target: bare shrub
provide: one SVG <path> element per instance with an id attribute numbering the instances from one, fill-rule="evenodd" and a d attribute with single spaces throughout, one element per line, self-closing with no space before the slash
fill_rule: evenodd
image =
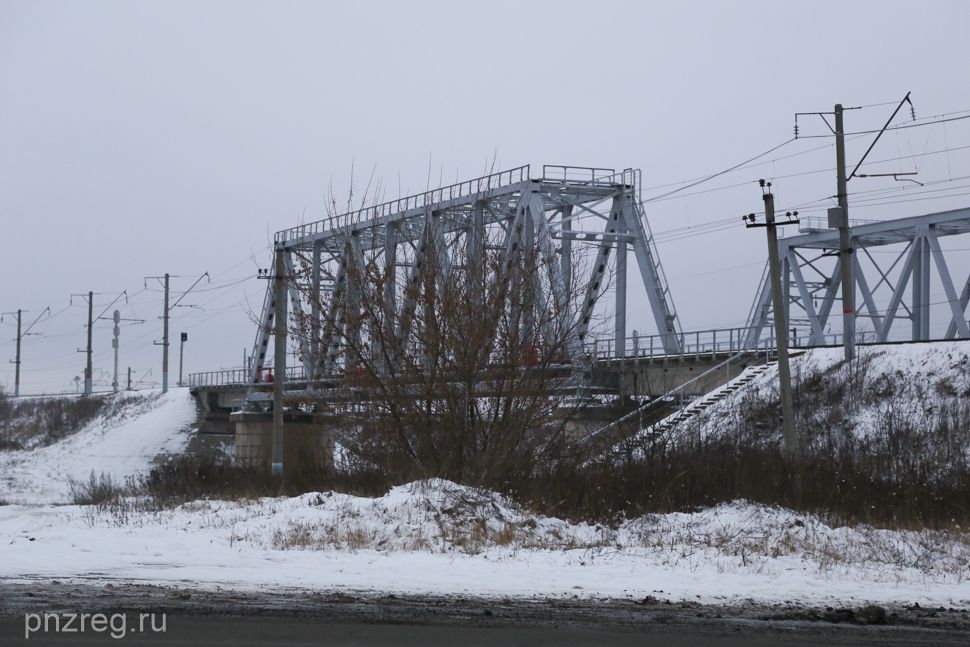
<path id="1" fill-rule="evenodd" d="M 125 490 L 114 482 L 110 474 L 102 473 L 97 477 L 92 469 L 87 480 L 80 481 L 72 479 L 68 479 L 72 502 L 77 505 L 105 505 L 115 502 L 123 496 Z"/>
<path id="2" fill-rule="evenodd" d="M 309 317 L 299 320 L 293 334 L 305 340 L 324 339 L 312 361 L 332 373 L 352 405 L 335 406 L 325 393 L 309 394 L 300 401 L 304 407 L 330 407 L 349 421 L 342 445 L 364 463 L 377 466 L 395 483 L 437 476 L 458 482 L 500 488 L 530 477 L 542 464 L 553 462 L 570 449 L 566 428 L 575 410 L 563 406 L 571 379 L 583 361 L 578 318 L 571 315 L 574 300 L 586 290 L 570 278 L 562 286 L 553 277 L 561 274 L 558 255 L 541 253 L 525 245 L 485 239 L 476 254 L 459 245 L 450 251 L 450 267 L 440 267 L 434 240 L 420 240 L 416 245 L 426 253 L 406 278 L 377 258 L 362 258 L 358 265 L 341 264 L 341 274 L 329 277 L 335 287 L 323 297 L 304 287 L 306 300 L 326 314 L 320 331 Z M 353 254 L 354 242 L 348 233 L 346 254 Z M 303 276 L 311 274 L 310 259 L 304 259 Z M 387 297 L 390 291 L 402 305 Z"/>
<path id="3" fill-rule="evenodd" d="M 49 445 L 77 432 L 102 412 L 109 398 L 98 396 L 80 398 L 28 398 L 20 399 L 0 398 L 0 449 L 26 449 Z"/>
<path id="4" fill-rule="evenodd" d="M 966 526 L 970 519 L 970 401 L 958 395 L 947 395 L 931 384 L 920 384 L 895 374 L 872 375 L 872 353 L 866 354 L 851 365 L 841 363 L 834 368 L 815 367 L 796 374 L 796 419 L 804 450 L 799 462 L 786 460 L 781 450 L 780 402 L 775 389 L 746 392 L 726 416 L 719 412 L 712 418 L 698 417 L 659 440 L 643 441 L 630 461 L 561 468 L 520 491 L 520 495 L 545 512 L 573 517 L 623 515 L 695 509 L 739 498 L 817 513 L 835 522 L 863 522 L 905 528 Z M 858 415 L 870 418 L 864 434 L 857 429 Z"/>
<path id="5" fill-rule="evenodd" d="M 380 495 L 390 486 L 385 475 L 372 467 L 348 471 L 337 471 L 312 462 L 289 464 L 284 475 L 273 475 L 268 467 L 258 467 L 234 465 L 230 461 L 206 456 L 178 456 L 133 480 L 132 490 L 146 497 L 156 509 L 170 508 L 187 502 L 204 499 L 213 499 L 238 501 L 270 496 L 293 496 L 308 492 L 332 490 L 363 495 Z"/>

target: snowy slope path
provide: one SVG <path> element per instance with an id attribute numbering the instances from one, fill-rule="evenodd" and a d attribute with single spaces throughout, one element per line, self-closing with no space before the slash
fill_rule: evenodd
<path id="1" fill-rule="evenodd" d="M 149 469 L 154 459 L 160 455 L 179 453 L 189 441 L 188 427 L 196 420 L 196 406 L 187 388 L 178 388 L 164 395 L 159 393 L 119 394 L 117 402 L 109 403 L 104 412 L 76 433 L 52 445 L 31 450 L 0 452 L 0 499 L 9 503 L 37 504 L 70 502 L 70 478 L 79 481 L 88 479 L 91 472 L 110 475 L 114 481 L 123 484 L 126 477 Z"/>

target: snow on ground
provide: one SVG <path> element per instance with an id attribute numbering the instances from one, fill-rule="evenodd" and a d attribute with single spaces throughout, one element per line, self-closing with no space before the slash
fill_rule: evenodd
<path id="1" fill-rule="evenodd" d="M 244 503 L 200 501 L 162 512 L 138 512 L 129 505 L 106 510 L 88 506 L 0 506 L 0 580 L 86 579 L 244 590 L 281 588 L 338 591 L 490 596 L 642 599 L 646 596 L 711 603 L 792 601 L 807 604 L 848 603 L 904 603 L 965 608 L 970 605 L 970 538 L 930 532 L 896 532 L 864 528 L 832 528 L 815 518 L 780 509 L 735 502 L 694 514 L 653 515 L 626 522 L 615 529 L 528 514 L 498 495 L 434 479 L 395 488 L 381 498 L 365 498 L 333 493 L 316 493 Z"/>
<path id="2" fill-rule="evenodd" d="M 970 395 L 970 341 L 961 341 L 857 346 L 857 356 L 862 363 L 866 391 L 872 394 L 877 404 L 857 407 L 847 425 L 859 437 L 870 436 L 884 425 L 882 405 L 892 404 L 897 414 L 915 416 L 922 420 L 932 420 L 942 411 L 941 405 Z M 680 426 L 698 428 L 705 433 L 714 433 L 735 423 L 739 406 L 747 397 L 761 400 L 778 399 L 778 368 L 776 363 L 750 382 L 707 408 Z M 843 363 L 845 351 L 840 347 L 810 349 L 790 360 L 793 380 L 797 387 L 803 378 L 820 371 L 827 372 L 835 379 L 847 379 L 851 371 L 859 369 L 860 364 L 851 367 Z M 755 367 L 751 368 L 720 390 L 725 390 L 742 380 Z M 706 398 L 700 398 L 684 409 L 689 411 Z M 662 426 L 681 412 L 676 412 L 657 425 Z M 886 393 L 886 384 L 892 384 L 891 393 Z"/>
<path id="3" fill-rule="evenodd" d="M 187 428 L 196 418 L 196 406 L 187 388 L 177 388 L 162 396 L 159 392 L 120 393 L 105 408 L 104 412 L 76 433 L 49 446 L 29 450 L 0 452 L 0 499 L 9 503 L 65 503 L 70 501 L 70 480 L 87 480 L 92 471 L 97 475 L 104 473 L 123 485 L 125 477 L 148 469 L 157 455 L 178 453 L 183 450 L 189 439 Z"/>
<path id="4" fill-rule="evenodd" d="M 68 478 L 85 479 L 92 470 L 120 479 L 148 468 L 157 455 L 178 452 L 185 448 L 197 409 L 186 389 L 175 389 L 166 395 L 120 402 L 72 436 L 50 446 L 27 451 L 0 452 L 0 498 L 16 505 L 0 505 L 0 581 L 84 580 L 157 583 L 207 588 L 254 589 L 288 588 L 333 591 L 457 594 L 474 596 L 656 598 L 724 603 L 751 599 L 760 602 L 789 601 L 808 604 L 901 603 L 967 608 L 970 604 L 970 533 L 880 531 L 866 526 L 832 528 L 816 517 L 739 501 L 692 514 L 649 515 L 612 528 L 532 515 L 500 496 L 435 479 L 395 488 L 382 497 L 367 498 L 329 492 L 247 502 L 195 501 L 171 510 L 150 511 L 135 498 L 104 507 L 49 504 L 69 501 Z M 891 374 L 932 401 L 941 391 L 969 392 L 970 342 L 863 349 L 874 358 L 867 381 Z M 770 393 L 775 387 L 775 372 L 770 371 L 702 414 L 713 420 L 736 406 L 743 393 Z M 795 360 L 795 372 L 838 365 L 842 349 L 816 349 Z M 854 422 L 864 434 L 868 422 L 864 415 Z"/>

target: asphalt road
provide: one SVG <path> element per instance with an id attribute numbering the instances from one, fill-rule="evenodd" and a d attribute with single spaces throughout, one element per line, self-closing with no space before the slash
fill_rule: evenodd
<path id="1" fill-rule="evenodd" d="M 726 647 L 740 645 L 830 645 L 891 646 L 970 645 L 970 618 L 967 610 L 892 609 L 885 625 L 861 625 L 858 619 L 835 622 L 824 619 L 844 617 L 848 609 L 835 610 L 835 615 L 795 606 L 709 606 L 653 600 L 523 600 L 332 593 L 300 591 L 268 592 L 204 591 L 132 584 L 53 583 L 37 582 L 12 584 L 0 582 L 0 645 L 86 645 L 104 642 L 127 645 L 348 645 L 377 645 L 471 647 L 490 645 L 636 645 L 646 647 Z M 56 615 L 62 631 L 55 631 L 54 619 L 44 629 L 43 613 Z M 77 615 L 68 628 L 67 617 L 83 612 L 88 614 L 83 632 Z M 91 616 L 101 613 L 108 617 L 105 626 L 97 626 Z M 140 620 L 140 613 L 156 616 Z"/>
<path id="2" fill-rule="evenodd" d="M 606 645 L 652 647 L 717 647 L 791 645 L 967 645 L 968 635 L 952 635 L 935 630 L 846 627 L 835 629 L 825 626 L 798 624 L 755 627 L 711 628 L 700 626 L 644 626 L 636 630 L 619 630 L 577 626 L 531 627 L 500 626 L 485 627 L 332 623 L 313 619 L 266 617 L 195 617 L 171 616 L 166 618 L 166 631 L 162 633 L 130 633 L 122 638 L 114 638 L 110 632 L 58 633 L 36 632 L 25 638 L 25 621 L 21 618 L 0 618 L 0 645 L 85 645 L 106 642 L 127 645 L 176 645 L 188 647 L 208 645 L 253 645 L 295 646 L 299 645 L 437 647 L 519 646 L 599 646 Z"/>

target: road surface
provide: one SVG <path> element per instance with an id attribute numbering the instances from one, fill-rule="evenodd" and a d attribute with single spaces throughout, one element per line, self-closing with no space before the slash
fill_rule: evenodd
<path id="1" fill-rule="evenodd" d="M 105 642 L 127 645 L 272 645 L 281 647 L 294 645 L 376 645 L 472 647 L 487 645 L 636 645 L 644 647 L 715 647 L 787 645 L 933 646 L 970 644 L 970 621 L 967 610 L 892 609 L 884 625 L 865 625 L 847 609 L 813 610 L 784 605 L 719 607 L 657 600 L 504 600 L 450 597 L 375 595 L 297 591 L 271 592 L 204 591 L 137 584 L 69 583 L 27 583 L 0 583 L 0 645 L 87 645 Z M 92 615 L 102 613 L 108 622 L 92 627 Z M 88 614 L 84 631 L 78 631 L 82 612 Z M 155 614 L 139 625 L 140 614 Z M 44 614 L 52 615 L 45 630 Z M 66 618 L 74 615 L 68 632 Z"/>

